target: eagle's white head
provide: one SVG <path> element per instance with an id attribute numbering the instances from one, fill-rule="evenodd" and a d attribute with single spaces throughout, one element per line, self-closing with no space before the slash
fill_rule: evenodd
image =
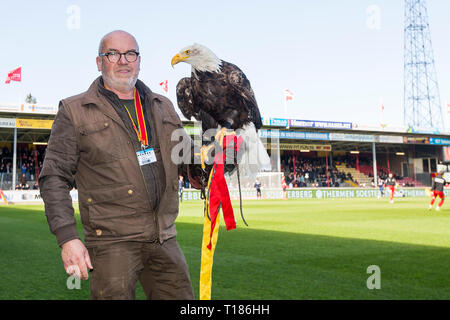
<path id="1" fill-rule="evenodd" d="M 195 43 L 192 45 L 184 48 L 177 54 L 172 58 L 171 63 L 172 67 L 176 64 L 180 62 L 185 62 L 191 65 L 195 75 L 195 71 L 206 72 L 204 71 L 213 72 L 220 72 L 222 62 L 210 49 L 200 44 Z"/>

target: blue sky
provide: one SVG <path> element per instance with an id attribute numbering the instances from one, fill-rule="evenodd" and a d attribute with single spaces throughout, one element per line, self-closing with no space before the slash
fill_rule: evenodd
<path id="1" fill-rule="evenodd" d="M 95 63 L 99 40 L 105 33 L 119 28 L 134 34 L 139 43 L 142 59 L 140 78 L 156 92 L 163 93 L 158 83 L 165 79 L 169 80 L 169 96 L 176 106 L 175 87 L 179 79 L 190 74 L 190 65 L 180 64 L 171 69 L 170 62 L 172 56 L 185 46 L 195 42 L 208 46 L 222 59 L 236 64 L 245 72 L 253 87 L 262 115 L 266 117 L 284 117 L 283 90 L 290 89 L 296 97 L 288 106 L 289 117 L 298 119 L 348 121 L 366 124 L 379 124 L 381 118 L 380 97 L 385 105 L 385 122 L 391 125 L 401 125 L 403 121 L 402 97 L 403 93 L 403 0 L 391 0 L 243 1 L 195 1 L 101 1 L 61 0 L 57 1 L 1 1 L 0 6 L 0 25 L 2 44 L 0 52 L 0 102 L 16 102 L 30 91 L 41 104 L 56 105 L 60 99 L 85 91 L 98 74 Z M 427 0 L 428 11 L 442 103 L 450 100 L 450 47 L 448 19 L 450 0 Z M 19 65 L 23 66 L 23 83 L 4 84 L 7 73 Z M 380 11 L 378 20 L 370 10 L 373 6 Z"/>

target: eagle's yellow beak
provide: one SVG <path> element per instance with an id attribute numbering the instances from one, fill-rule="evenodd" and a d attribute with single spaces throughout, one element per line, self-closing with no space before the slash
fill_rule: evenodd
<path id="1" fill-rule="evenodd" d="M 189 55 L 176 54 L 172 59 L 171 62 L 172 67 L 177 64 L 177 63 L 182 62 L 189 58 Z"/>

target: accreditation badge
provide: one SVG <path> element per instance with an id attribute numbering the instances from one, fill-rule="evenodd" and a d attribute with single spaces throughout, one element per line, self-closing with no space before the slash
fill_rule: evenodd
<path id="1" fill-rule="evenodd" d="M 155 153 L 153 148 L 150 148 L 142 150 L 136 152 L 139 164 L 141 166 L 156 162 L 157 161 Z"/>

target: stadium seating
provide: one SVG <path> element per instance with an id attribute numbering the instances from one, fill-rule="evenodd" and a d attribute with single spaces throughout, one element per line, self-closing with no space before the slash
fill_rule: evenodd
<path id="1" fill-rule="evenodd" d="M 340 164 L 335 166 L 338 171 L 346 174 L 346 175 L 350 174 L 351 175 L 353 179 L 353 184 L 350 180 L 345 182 L 349 183 L 353 185 L 356 181 L 356 186 L 360 186 L 371 187 L 371 184 L 373 179 L 369 177 L 369 176 L 353 167 L 349 167 L 345 164 Z"/>

